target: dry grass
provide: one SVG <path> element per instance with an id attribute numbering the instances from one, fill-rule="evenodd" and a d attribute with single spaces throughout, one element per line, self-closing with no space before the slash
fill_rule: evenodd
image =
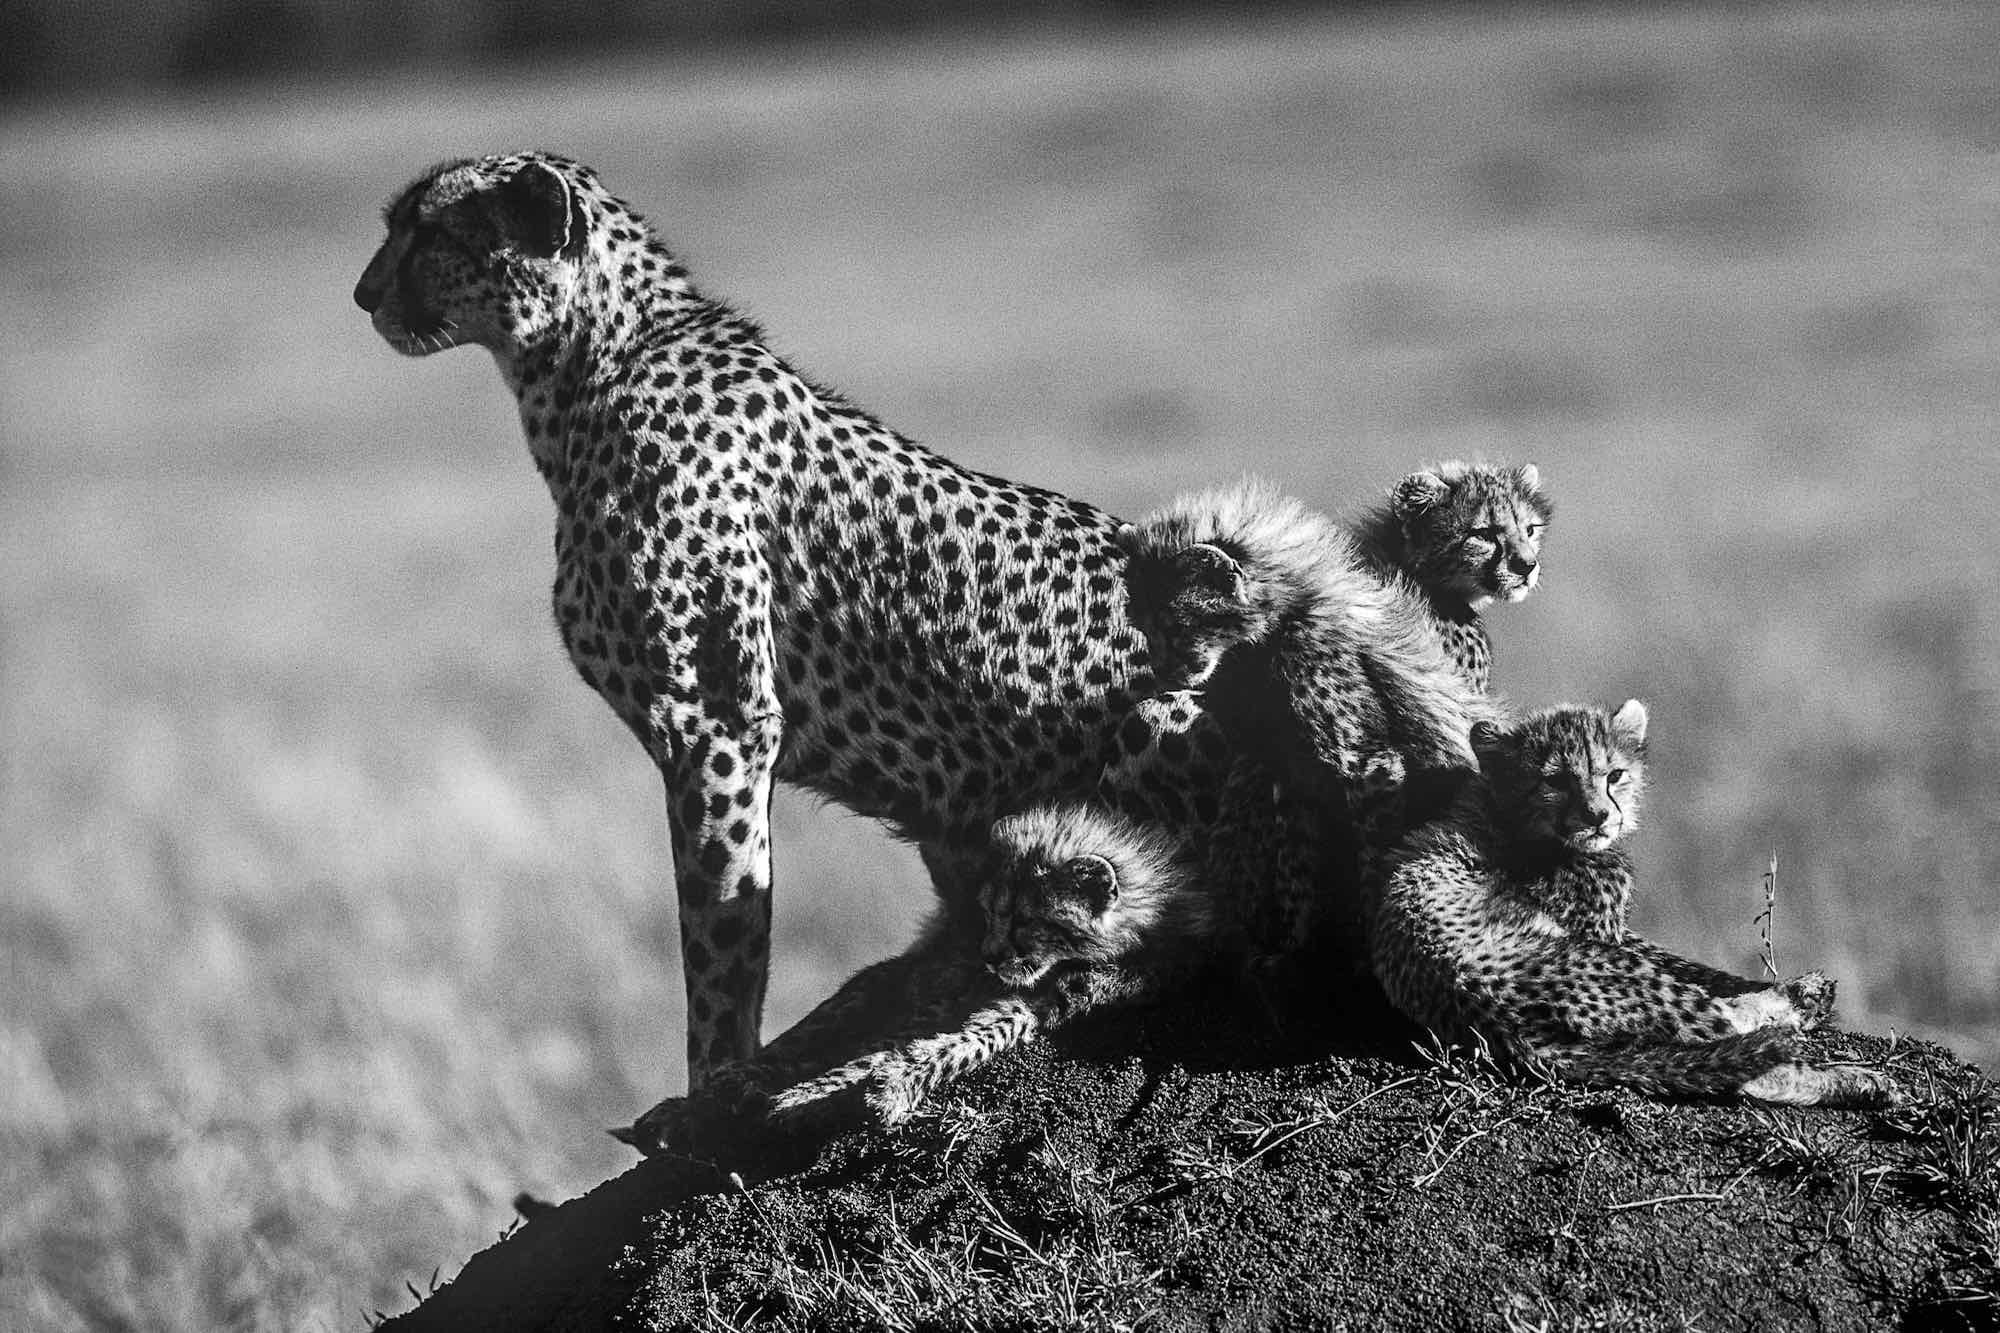
<path id="1" fill-rule="evenodd" d="M 1785 865 L 1775 930 L 1785 965 L 1833 970 L 1859 1019 L 1946 1032 L 2000 1060 L 2000 692 L 1994 375 L 1997 19 L 1959 8 L 1337 23 L 1256 31 L 846 54 L 814 67 L 631 64 L 524 83 L 391 84 L 308 101 L 271 96 L 16 116 L 0 137 L 0 737 L 0 1152 L 0 1323 L 12 1327 L 350 1328 L 504 1225 L 513 1192 L 575 1193 L 627 1160 L 599 1133 L 677 1083 L 680 1006 L 658 789 L 635 748 L 567 670 L 546 619 L 548 514 L 492 370 L 473 352 L 408 365 L 378 345 L 346 294 L 376 238 L 375 204 L 428 159 L 533 142 L 575 152 L 656 217 L 714 289 L 755 310 L 809 370 L 962 460 L 1138 511 L 1178 488 L 1255 467 L 1327 506 L 1349 507 L 1423 457 L 1484 452 L 1539 461 L 1562 502 L 1546 592 L 1497 618 L 1501 686 L 1523 702 L 1644 696 L 1659 720 L 1639 924 L 1697 955 L 1755 970 L 1759 876 L 1774 849 Z M 778 1025 L 906 934 L 924 892 L 912 861 L 865 824 L 788 802 L 781 831 Z"/>

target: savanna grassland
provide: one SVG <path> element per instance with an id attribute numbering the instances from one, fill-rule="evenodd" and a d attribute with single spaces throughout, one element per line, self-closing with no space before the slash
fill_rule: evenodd
<path id="1" fill-rule="evenodd" d="M 10 112 L 0 142 L 0 1058 L 0 1325 L 10 1328 L 353 1328 L 506 1226 L 515 1190 L 572 1195 L 630 1161 L 602 1132 L 679 1085 L 680 990 L 659 786 L 636 747 L 567 668 L 546 612 L 550 515 L 495 372 L 472 350 L 412 364 L 380 345 L 347 294 L 379 235 L 377 204 L 431 159 L 531 144 L 573 153 L 650 214 L 712 292 L 747 306 L 806 369 L 956 458 L 1137 513 L 1179 489 L 1253 469 L 1334 510 L 1361 504 L 1418 460 L 1478 453 L 1539 462 L 1561 505 L 1542 593 L 1495 615 L 1499 687 L 1520 703 L 1643 696 L 1656 723 L 1639 926 L 1679 949 L 1752 970 L 1761 873 L 1778 855 L 1777 961 L 1837 973 L 1852 1022 L 1940 1036 L 2000 1064 L 2000 452 L 2000 13 L 1942 6 L 1347 20 L 694 60 L 622 58 L 531 79 L 498 75 Z M 780 811 L 774 1031 L 856 966 L 901 946 L 926 898 L 915 860 L 869 824 L 789 798 Z"/>

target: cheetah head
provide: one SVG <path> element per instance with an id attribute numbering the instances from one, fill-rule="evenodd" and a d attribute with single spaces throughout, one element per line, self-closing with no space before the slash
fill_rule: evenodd
<path id="1" fill-rule="evenodd" d="M 1139 947 L 1187 876 L 1175 836 L 1154 825 L 1137 823 L 1088 802 L 1059 802 L 1032 807 L 996 821 L 990 831 L 989 860 L 977 898 L 985 920 L 981 955 L 990 973 L 1009 987 L 1030 987 L 1066 965 L 1107 963 Z"/>
<path id="2" fill-rule="evenodd" d="M 1430 590 L 1459 599 L 1475 612 L 1495 601 L 1517 602 L 1529 596 L 1539 581 L 1542 541 L 1554 504 L 1541 489 L 1538 469 L 1532 464 L 1513 467 L 1449 462 L 1408 475 L 1394 487 L 1389 507 L 1401 531 L 1411 573 Z"/>
<path id="3" fill-rule="evenodd" d="M 1566 705 L 1539 711 L 1506 728 L 1484 721 L 1473 724 L 1471 742 L 1503 828 L 1524 837 L 1557 842 L 1580 851 L 1603 851 L 1636 828 L 1643 785 L 1647 711 L 1639 700 L 1629 700 L 1615 711 Z"/>
<path id="4" fill-rule="evenodd" d="M 506 359 L 543 343 L 559 328 L 581 285 L 588 227 L 585 199 L 591 183 L 588 171 L 561 158 L 530 154 L 455 161 L 431 169 L 400 193 L 385 209 L 387 236 L 355 285 L 354 298 L 387 343 L 406 355 L 422 356 L 464 343 L 481 344 Z"/>
<path id="5" fill-rule="evenodd" d="M 1128 617 L 1146 638 L 1153 677 L 1166 689 L 1196 688 L 1209 679 L 1229 647 L 1262 637 L 1268 617 L 1249 595 L 1243 568 L 1236 558 L 1216 544 L 1200 543 L 1172 550 L 1147 549 L 1133 524 L 1121 527 L 1117 538 L 1129 554 L 1125 572 Z"/>

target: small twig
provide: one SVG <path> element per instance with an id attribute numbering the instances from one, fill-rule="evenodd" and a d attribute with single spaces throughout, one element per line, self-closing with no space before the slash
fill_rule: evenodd
<path id="1" fill-rule="evenodd" d="M 1774 851 L 1770 857 L 1768 867 L 1762 878 L 1764 908 L 1753 921 L 1759 926 L 1760 948 L 1760 959 L 1763 967 L 1773 980 L 1779 980 L 1781 975 L 1776 965 L 1772 927 L 1777 889 L 1778 857 Z"/>
<path id="2" fill-rule="evenodd" d="M 1416 1081 L 1417 1076 L 1411 1075 L 1382 1085 L 1337 1110 L 1307 1117 L 1286 1127 L 1284 1131 L 1259 1146 L 1252 1152 L 1237 1161 L 1236 1167 L 1248 1166 L 1282 1145 L 1311 1130 L 1329 1127 L 1351 1112 L 1377 1097 Z"/>
<path id="3" fill-rule="evenodd" d="M 1605 1205 L 1606 1212 L 1615 1212 L 1638 1208 L 1655 1206 L 1668 1203 L 1694 1201 L 1721 1201 L 1727 1197 L 1726 1193 L 1696 1192 L 1661 1196 L 1645 1199 Z"/>
<path id="4" fill-rule="evenodd" d="M 1620 1211 L 1671 1202 L 1694 1201 L 1720 1201 L 1728 1198 L 1733 1192 L 1756 1168 L 1754 1163 L 1735 1174 L 1718 1192 L 1694 1192 L 1661 1196 L 1605 1206 L 1607 1211 Z"/>

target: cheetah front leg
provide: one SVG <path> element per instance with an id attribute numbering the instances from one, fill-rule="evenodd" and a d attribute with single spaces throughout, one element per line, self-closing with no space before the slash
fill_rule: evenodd
<path id="1" fill-rule="evenodd" d="M 714 722 L 679 750 L 683 757 L 668 775 L 667 792 L 687 1008 L 688 1088 L 699 1091 L 710 1072 L 727 1062 L 748 1060 L 757 1054 L 768 972 L 772 882 L 769 812 L 774 769 L 782 736 L 782 719 L 774 712 L 739 728 Z"/>

